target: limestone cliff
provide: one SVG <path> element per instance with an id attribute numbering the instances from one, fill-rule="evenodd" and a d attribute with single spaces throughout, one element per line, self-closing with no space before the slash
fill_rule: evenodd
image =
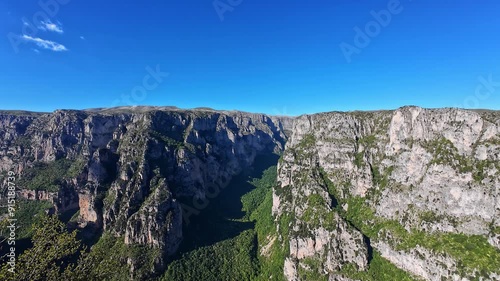
<path id="1" fill-rule="evenodd" d="M 288 249 L 283 271 L 288 280 L 310 280 L 310 275 L 319 280 L 372 280 L 367 271 L 375 262 L 386 261 L 409 273 L 408 278 L 430 280 L 500 280 L 500 204 L 498 200 L 500 189 L 500 113 L 493 111 L 472 111 L 453 109 L 424 109 L 416 107 L 405 107 L 392 111 L 339 113 L 335 112 L 301 116 L 295 120 L 291 136 L 279 164 L 278 187 L 274 189 L 273 212 L 279 228 L 286 228 L 289 238 L 280 242 Z"/>
<path id="2" fill-rule="evenodd" d="M 265 217 L 269 223 L 263 232 L 265 239 L 258 252 L 264 260 L 270 256 L 287 280 L 500 280 L 500 112 L 481 110 L 403 108 L 393 111 L 353 112 L 331 112 L 290 118 L 240 112 L 205 109 L 182 110 L 172 107 L 137 107 L 129 108 L 95 109 L 82 111 L 60 110 L 53 113 L 0 112 L 0 181 L 5 181 L 6 171 L 14 171 L 18 178 L 18 195 L 29 200 L 52 201 L 55 212 L 79 211 L 76 220 L 80 227 L 112 234 L 129 246 L 146 247 L 161 255 L 128 258 L 131 279 L 147 279 L 150 273 L 161 274 L 169 257 L 175 254 L 184 235 L 182 225 L 205 198 L 210 198 L 213 187 L 223 187 L 237 174 L 252 167 L 259 154 L 281 153 L 276 186 L 266 194 L 259 218 Z M 281 276 L 275 269 L 269 278 L 281 280 Z M 153 259 L 152 267 L 141 269 Z M 271 215 L 276 223 L 276 230 L 270 219 Z"/>
<path id="3" fill-rule="evenodd" d="M 99 109 L 83 111 L 61 110 L 49 114 L 18 112 L 3 112 L 0 116 L 0 172 L 14 171 L 18 177 L 19 196 L 32 200 L 50 200 L 58 213 L 78 208 L 80 225 L 103 229 L 123 238 L 126 244 L 144 245 L 161 250 L 164 258 L 175 253 L 183 236 L 182 231 L 183 212 L 179 199 L 204 198 L 209 184 L 223 184 L 252 164 L 257 155 L 263 153 L 278 153 L 283 150 L 287 138 L 286 131 L 290 129 L 290 120 L 285 117 L 277 117 L 232 111 L 220 112 L 208 109 L 182 110 L 171 108 L 138 107 L 132 108 Z M 162 267 L 164 259 L 160 258 L 155 262 Z M 135 261 L 129 261 L 133 269 Z"/>

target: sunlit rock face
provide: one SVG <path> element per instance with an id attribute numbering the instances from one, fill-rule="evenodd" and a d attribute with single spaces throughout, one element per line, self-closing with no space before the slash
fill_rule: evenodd
<path id="1" fill-rule="evenodd" d="M 252 167 L 258 154 L 282 153 L 278 165 L 278 186 L 273 188 L 271 216 L 275 219 L 277 231 L 259 251 L 264 256 L 270 256 L 270 245 L 278 242 L 284 251 L 283 273 L 287 280 L 360 280 L 364 276 L 388 269 L 419 280 L 498 280 L 500 241 L 500 193 L 500 113 L 496 111 L 473 111 L 454 109 L 428 109 L 405 107 L 392 111 L 354 112 L 333 112 L 289 118 L 231 111 L 216 111 L 208 109 L 182 110 L 170 107 L 137 107 L 79 111 L 60 110 L 49 114 L 6 112 L 0 114 L 0 174 L 5 182 L 5 171 L 14 171 L 18 176 L 19 196 L 32 200 L 52 201 L 54 212 L 79 211 L 77 221 L 79 226 L 113 233 L 129 245 L 138 245 L 161 251 L 163 258 L 175 254 L 183 238 L 182 225 L 186 218 L 185 202 L 208 197 L 210 186 L 224 186 L 237 174 Z M 159 271 L 164 268 L 166 259 L 160 259 L 155 266 Z M 127 260 L 133 270 L 140 266 L 137 261 Z"/>
<path id="2" fill-rule="evenodd" d="M 485 280 L 498 280 L 498 269 L 481 270 L 481 266 L 488 269 L 488 262 L 467 264 L 456 253 L 452 241 L 473 247 L 473 242 L 464 242 L 468 236 L 493 252 L 499 251 L 500 209 L 499 201 L 500 183 L 500 113 L 496 111 L 473 111 L 454 109 L 424 109 L 416 107 L 406 107 L 393 111 L 361 112 L 342 113 L 336 112 L 301 116 L 296 119 L 279 167 L 278 176 L 279 186 L 275 188 L 273 196 L 273 213 L 280 228 L 290 229 L 288 241 L 283 241 L 283 246 L 289 249 L 283 271 L 288 280 L 305 280 L 311 274 L 318 274 L 330 280 L 351 280 L 347 268 L 365 271 L 371 264 L 373 252 L 416 277 L 428 280 L 470 280 L 481 277 Z M 434 240 L 444 242 L 431 245 Z"/>
<path id="3" fill-rule="evenodd" d="M 190 110 L 156 107 L 136 107 L 81 111 L 60 110 L 49 114 L 18 112 L 6 112 L 0 115 L 0 172 L 13 171 L 19 173 L 21 196 L 30 200 L 46 200 L 52 202 L 56 211 L 79 210 L 78 222 L 81 227 L 90 225 L 98 229 L 103 229 L 123 238 L 126 244 L 147 245 L 161 250 L 164 256 L 174 255 L 182 239 L 183 211 L 178 198 L 205 198 L 208 184 L 225 184 L 235 175 L 252 165 L 256 156 L 263 153 L 279 153 L 283 151 L 292 122 L 291 118 L 270 116 L 232 111 L 221 112 L 208 109 Z M 36 174 L 48 174 L 43 186 L 38 185 Z"/>

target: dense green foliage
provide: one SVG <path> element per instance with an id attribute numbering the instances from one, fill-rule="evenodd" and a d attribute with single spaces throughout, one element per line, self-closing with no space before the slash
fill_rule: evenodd
<path id="1" fill-rule="evenodd" d="M 32 227 L 33 235 L 32 239 L 34 246 L 21 255 L 20 263 L 23 267 L 25 260 L 42 266 L 26 267 L 31 271 L 21 273 L 32 280 L 130 280 L 130 261 L 134 266 L 133 277 L 141 280 L 150 279 L 160 255 L 160 251 L 137 245 L 133 246 L 125 245 L 122 238 L 107 233 L 103 234 L 97 243 L 88 251 L 76 238 L 76 232 L 68 232 L 64 225 L 55 217 L 46 217 L 43 212 L 51 205 L 47 202 L 37 201 L 23 201 L 18 214 L 25 224 L 36 223 Z M 234 232 L 234 223 L 240 223 L 251 227 L 225 239 L 202 247 L 197 247 L 171 262 L 162 280 L 269 280 L 269 276 L 273 276 L 272 280 L 283 280 L 282 269 L 285 253 L 278 242 L 271 244 L 264 258 L 259 253 L 259 249 L 270 242 L 269 238 L 277 231 L 271 214 L 272 202 L 272 189 L 276 180 L 276 167 L 272 167 L 263 172 L 262 177 L 251 180 L 249 186 L 254 187 L 241 198 L 241 217 L 226 225 L 220 224 L 214 233 L 220 236 L 223 231 Z M 38 167 L 52 175 L 43 185 L 62 175 L 68 175 L 71 165 L 64 160 Z M 227 215 L 227 210 L 216 207 L 231 203 L 220 196 L 223 204 L 213 203 L 215 211 Z M 39 254 L 42 248 L 45 252 L 48 247 L 53 248 L 54 256 L 47 258 Z M 47 240 L 41 238 L 42 233 L 52 233 Z M 2 273 L 6 280 L 12 280 L 7 278 L 5 268 Z M 30 179 L 36 182 L 41 180 L 35 176 Z M 61 173 L 56 175 L 55 167 L 59 168 Z"/>
<path id="2" fill-rule="evenodd" d="M 407 250 L 412 249 L 419 245 L 436 253 L 446 254 L 457 260 L 459 269 L 461 275 L 470 274 L 477 270 L 484 276 L 489 272 L 497 272 L 500 267 L 500 252 L 487 242 L 485 237 L 474 235 L 470 236 L 456 233 L 427 233 L 417 230 L 408 231 L 401 226 L 397 221 L 377 217 L 362 197 L 352 197 L 347 201 L 348 205 L 348 211 L 343 213 L 346 219 L 358 228 L 366 235 L 372 239 L 377 239 L 385 233 L 389 233 L 392 237 L 392 242 L 397 249 L 402 250 Z"/>
<path id="3" fill-rule="evenodd" d="M 273 166 L 264 171 L 261 178 L 255 178 L 250 182 L 256 188 L 244 195 L 243 195 L 241 200 L 243 205 L 243 211 L 250 215 L 256 211 L 258 207 L 262 204 L 266 196 L 275 184 L 277 175 L 276 168 L 277 167 Z"/>
<path id="4" fill-rule="evenodd" d="M 76 231 L 69 232 L 64 224 L 55 216 L 40 215 L 32 227 L 33 234 L 32 239 L 33 246 L 20 255 L 16 264 L 15 275 L 7 271 L 10 267 L 6 264 L 0 269 L 0 280 L 58 280 L 92 280 L 114 280 L 118 281 L 130 279 L 128 262 L 133 261 L 135 268 L 134 277 L 140 279 L 147 279 L 152 277 L 150 273 L 154 272 L 156 259 L 160 256 L 159 251 L 144 246 L 134 245 L 125 245 L 122 237 L 117 237 L 105 232 L 89 252 L 78 239 Z"/>
<path id="5" fill-rule="evenodd" d="M 40 221 L 43 216 L 52 206 L 51 202 L 45 201 L 39 201 L 17 200 L 17 211 L 15 214 L 15 218 L 17 219 L 19 228 L 16 234 L 18 239 L 28 238 L 33 235 L 33 230 L 32 225 Z"/>
<path id="6" fill-rule="evenodd" d="M 370 135 L 359 139 L 358 143 L 362 145 L 366 148 L 370 148 L 374 146 L 377 140 L 376 136 L 374 135 Z"/>
<path id="7" fill-rule="evenodd" d="M 298 268 L 298 276 L 300 280 L 311 280 L 324 281 L 328 281 L 328 276 L 319 271 L 323 266 L 321 261 L 319 258 L 313 257 L 307 257 L 301 260 L 302 264 L 304 264 L 309 268 L 307 269 L 306 269 L 300 266 Z"/>
<path id="8" fill-rule="evenodd" d="M 283 273 L 284 251 L 277 241 L 270 240 L 277 230 L 271 214 L 272 202 L 272 188 L 275 184 L 276 178 L 276 166 L 266 169 L 261 178 L 254 179 L 250 182 L 255 188 L 241 197 L 242 208 L 244 212 L 239 222 L 253 222 L 255 227 L 243 231 L 236 236 L 210 245 L 192 250 L 181 257 L 171 262 L 167 271 L 161 280 L 212 280 L 216 281 L 223 280 L 283 280 Z M 267 256 L 263 256 L 258 253 L 263 246 L 267 246 L 268 242 L 275 242 L 270 245 Z"/>
<path id="9" fill-rule="evenodd" d="M 272 195 L 277 176 L 276 166 L 269 168 L 256 178 L 238 178 L 233 186 L 226 188 L 219 197 L 214 199 L 201 220 L 219 218 L 190 230 L 192 235 L 206 240 L 194 241 L 169 262 L 167 270 L 159 279 L 172 281 L 181 280 L 284 280 L 283 271 L 284 260 L 289 254 L 288 244 L 291 222 L 295 219 L 292 214 L 281 214 L 277 223 L 272 216 Z M 76 238 L 76 232 L 68 232 L 63 224 L 53 217 L 43 215 L 50 206 L 49 202 L 20 200 L 16 215 L 21 224 L 20 237 L 32 237 L 33 247 L 22 254 L 18 263 L 22 280 L 129 280 L 131 276 L 140 280 L 152 279 L 160 256 L 160 251 L 143 246 L 125 245 L 123 238 L 105 232 L 96 244 L 88 251 Z M 405 251 L 421 246 L 437 254 L 447 255 L 455 259 L 459 268 L 458 274 L 465 276 L 476 272 L 485 277 L 490 272 L 497 272 L 500 267 L 500 252 L 490 245 L 484 237 L 447 233 L 427 233 L 414 229 L 408 231 L 398 221 L 377 217 L 365 198 L 348 196 L 331 181 L 324 170 L 320 169 L 317 173 L 334 204 L 330 208 L 322 196 L 313 193 L 304 199 L 305 209 L 300 220 L 306 222 L 309 227 L 334 227 L 334 216 L 340 216 L 374 242 L 388 236 L 392 237 L 389 242 L 394 249 Z M 374 250 L 367 271 L 360 271 L 352 264 L 344 265 L 338 274 L 357 280 L 377 281 L 388 280 L 416 280 L 413 276 L 398 268 Z M 35 167 L 36 171 L 28 171 L 25 181 L 35 189 L 45 186 L 57 186 L 61 178 L 77 176 L 84 165 L 84 161 L 72 162 L 61 160 Z M 321 257 L 310 257 L 300 261 L 311 269 L 297 268 L 300 280 L 327 280 L 328 276 L 323 273 Z M 375 165 L 372 169 L 373 182 L 382 188 L 386 186 L 393 167 L 386 168 L 381 173 Z M 436 213 L 424 212 L 418 216 L 423 221 L 433 221 L 438 219 Z M 0 272 L 0 280 L 13 280 L 4 266 Z M 436 148 L 436 155 L 441 155 L 438 151 L 449 148 L 448 143 L 444 142 Z M 304 138 L 304 143 L 314 142 L 314 136 Z M 368 146 L 374 141 L 369 138 L 361 141 Z M 185 233 L 186 239 L 191 241 L 190 233 Z M 37 175 L 42 172 L 48 177 L 42 178 Z M 232 204 L 241 198 L 241 204 Z M 131 262 L 135 271 L 129 271 Z"/>
<path id="10" fill-rule="evenodd" d="M 497 170 L 497 176 L 500 169 L 500 164 L 496 161 L 490 159 L 480 160 L 461 155 L 458 150 L 451 141 L 443 137 L 423 143 L 424 148 L 433 154 L 433 158 L 430 164 L 440 164 L 452 166 L 457 171 L 461 173 L 472 173 L 473 179 L 477 182 L 481 182 L 487 175 L 486 170 L 489 169 Z M 486 142 L 485 144 L 487 147 L 490 143 Z"/>
<path id="11" fill-rule="evenodd" d="M 363 160 L 364 154 L 363 152 L 359 152 L 355 154 L 354 163 L 358 168 L 361 168 L 363 164 Z"/>
<path id="12" fill-rule="evenodd" d="M 190 151 L 194 153 L 195 152 L 195 148 L 192 144 L 179 140 L 177 140 L 171 137 L 165 135 L 160 132 L 152 130 L 148 132 L 152 135 L 151 136 L 160 141 L 164 143 L 169 146 L 176 147 L 177 149 L 186 148 Z"/>
<path id="13" fill-rule="evenodd" d="M 347 276 L 354 279 L 366 281 L 383 281 L 390 280 L 407 281 L 411 281 L 416 280 L 406 272 L 398 268 L 380 255 L 380 253 L 374 250 L 373 258 L 370 263 L 368 271 L 360 271 L 353 267 L 352 264 L 348 264 L 347 266 L 342 269 L 342 273 Z"/>
<path id="14" fill-rule="evenodd" d="M 347 206 L 347 211 L 337 206 L 336 211 L 365 235 L 371 239 L 376 240 L 388 233 L 392 237 L 390 242 L 397 250 L 409 250 L 414 248 L 418 245 L 428 249 L 434 252 L 451 256 L 458 262 L 459 272 L 463 277 L 466 274 L 471 274 L 476 270 L 485 277 L 487 272 L 499 272 L 500 264 L 500 252 L 487 242 L 486 237 L 474 235 L 470 236 L 457 233 L 428 233 L 414 229 L 410 231 L 406 230 L 398 221 L 377 217 L 366 201 L 366 198 L 362 198 L 358 196 L 343 198 L 339 196 L 339 191 L 335 185 L 329 179 L 324 171 L 320 169 L 320 174 L 325 183 L 328 192 L 339 201 L 339 205 L 343 205 Z M 444 161 L 453 161 L 450 159 L 444 160 L 444 155 L 444 150 L 452 151 L 453 149 L 449 142 L 444 140 L 436 140 L 434 146 L 436 155 L 442 155 L 436 158 L 436 163 Z M 379 172 L 376 173 L 377 182 L 382 186 L 387 184 L 387 176 L 393 171 L 391 166 L 381 176 Z M 435 213 L 431 212 L 424 212 L 419 216 L 422 221 L 434 221 L 440 218 Z M 374 261 L 377 257 L 374 254 Z M 455 155 L 453 159 L 459 157 Z M 453 219 L 448 219 L 453 223 Z"/>
<path id="15" fill-rule="evenodd" d="M 399 247 L 403 249 L 410 249 L 419 245 L 438 253 L 444 253 L 453 257 L 458 263 L 459 274 L 463 276 L 466 274 L 472 274 L 476 268 L 483 277 L 488 277 L 488 273 L 493 272 L 500 273 L 500 252 L 496 249 L 482 236 L 474 235 L 470 236 L 458 233 L 438 233 L 430 234 L 415 230 L 405 238 Z"/>
<path id="16" fill-rule="evenodd" d="M 24 252 L 17 260 L 14 275 L 7 270 L 11 267 L 6 264 L 0 269 L 0 280 L 30 280 L 34 281 L 41 280 L 82 280 L 81 273 L 72 265 L 67 262 L 73 258 L 77 257 L 81 248 L 81 244 L 76 238 L 76 232 L 68 232 L 62 222 L 60 222 L 56 216 L 44 216 L 33 226 L 33 247 Z"/>
<path id="17" fill-rule="evenodd" d="M 52 208 L 52 204 L 47 201 L 34 201 L 23 199 L 18 199 L 16 203 L 16 210 L 14 219 L 17 219 L 17 228 L 16 235 L 18 239 L 22 239 L 27 238 L 31 236 L 33 231 L 32 225 L 39 220 L 40 216 L 46 213 L 46 211 Z M 6 227 L 1 227 L 5 224 L 9 224 L 7 221 L 8 217 L 4 217 L 4 218 L 0 223 L 0 237 L 4 235 L 2 232 L 6 231 Z M 0 208 L 0 215 L 4 215 L 7 214 L 7 208 Z M 5 200 L 0 203 L 7 205 Z"/>
<path id="18" fill-rule="evenodd" d="M 334 230 L 335 225 L 334 212 L 328 208 L 325 201 L 322 196 L 317 194 L 313 194 L 307 197 L 307 207 L 302 216 L 301 220 L 305 222 L 313 229 L 319 228 L 321 226 L 328 230 Z"/>
<path id="19" fill-rule="evenodd" d="M 213 281 L 250 280 L 256 277 L 258 270 L 258 262 L 254 253 L 250 252 L 256 250 L 254 230 L 248 230 L 234 238 L 223 241 L 207 247 L 200 248 L 185 255 L 179 260 L 174 261 L 170 266 L 162 280 L 200 280 Z"/>
<path id="20" fill-rule="evenodd" d="M 67 178 L 73 178 L 79 175 L 86 162 L 82 159 L 73 160 L 65 159 L 61 159 L 48 163 L 42 163 L 38 162 L 32 167 L 25 171 L 19 181 L 19 187 L 34 190 L 44 190 L 52 192 L 58 191 L 63 180 Z"/>
<path id="21" fill-rule="evenodd" d="M 105 232 L 96 244 L 92 247 L 90 252 L 82 257 L 78 262 L 78 266 L 84 268 L 90 268 L 88 274 L 91 277 L 87 280 L 115 280 L 117 281 L 130 279 L 129 262 L 133 262 L 135 270 L 133 276 L 139 280 L 150 279 L 155 267 L 155 262 L 160 256 L 159 250 L 149 248 L 149 247 L 137 245 L 125 245 L 123 237 L 117 237 L 109 233 Z"/>
<path id="22" fill-rule="evenodd" d="M 272 187 L 276 185 L 276 167 L 272 167 L 264 172 L 263 182 L 256 188 L 266 190 L 265 196 L 261 204 L 252 213 L 250 217 L 255 223 L 255 228 L 260 252 L 264 246 L 267 250 L 263 255 L 259 255 L 260 267 L 259 276 L 254 280 L 285 280 L 283 273 L 283 267 L 285 258 L 289 253 L 288 242 L 280 242 L 283 241 L 288 241 L 289 229 L 290 222 L 293 217 L 289 214 L 283 214 L 280 218 L 279 223 L 275 222 L 272 213 Z M 280 226 L 279 231 L 276 227 L 277 223 Z"/>

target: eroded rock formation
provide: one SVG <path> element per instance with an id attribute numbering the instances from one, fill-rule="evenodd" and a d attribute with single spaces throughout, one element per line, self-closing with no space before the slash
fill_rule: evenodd
<path id="1" fill-rule="evenodd" d="M 219 112 L 207 109 L 189 110 L 180 110 L 173 108 L 146 108 L 141 107 L 80 111 L 60 110 L 50 114 L 24 113 L 4 113 L 0 115 L 0 172 L 15 171 L 19 178 L 19 195 L 31 200 L 50 200 L 59 212 L 71 209 L 79 209 L 79 221 L 81 226 L 92 225 L 122 237 L 126 244 L 146 245 L 161 250 L 165 257 L 175 253 L 182 239 L 183 211 L 178 198 L 204 198 L 208 184 L 223 184 L 252 164 L 257 155 L 263 153 L 278 153 L 283 150 L 287 138 L 286 131 L 291 125 L 291 119 L 239 112 Z"/>
<path id="2" fill-rule="evenodd" d="M 370 247 L 377 254 L 418 278 L 429 280 L 468 280 L 481 277 L 485 280 L 498 280 L 500 271 L 489 266 L 498 263 L 500 228 L 500 113 L 492 111 L 470 111 L 454 109 L 424 109 L 416 107 L 405 107 L 394 111 L 335 113 L 337 112 L 300 116 L 295 121 L 291 136 L 279 165 L 279 186 L 274 190 L 273 211 L 280 228 L 287 227 L 289 238 L 282 244 L 290 250 L 284 266 L 284 272 L 288 280 L 304 280 L 308 273 L 316 273 L 334 280 L 349 280 L 353 276 L 346 268 L 353 268 L 357 271 L 365 271 L 371 261 Z M 487 252 L 495 254 L 490 260 L 484 259 Z"/>

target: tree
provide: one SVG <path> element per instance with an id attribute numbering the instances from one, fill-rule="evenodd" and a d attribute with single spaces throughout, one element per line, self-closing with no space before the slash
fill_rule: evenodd
<path id="1" fill-rule="evenodd" d="M 4 265 L 0 270 L 0 280 L 55 280 L 76 280 L 70 277 L 76 272 L 72 271 L 77 267 L 70 262 L 77 259 L 80 255 L 80 252 L 83 248 L 80 242 L 76 238 L 76 231 L 71 232 L 67 232 L 65 225 L 55 216 L 50 216 L 44 215 L 33 227 L 34 230 L 32 239 L 33 247 L 27 250 L 19 256 L 15 268 L 15 275 L 8 271 L 9 265 Z"/>

